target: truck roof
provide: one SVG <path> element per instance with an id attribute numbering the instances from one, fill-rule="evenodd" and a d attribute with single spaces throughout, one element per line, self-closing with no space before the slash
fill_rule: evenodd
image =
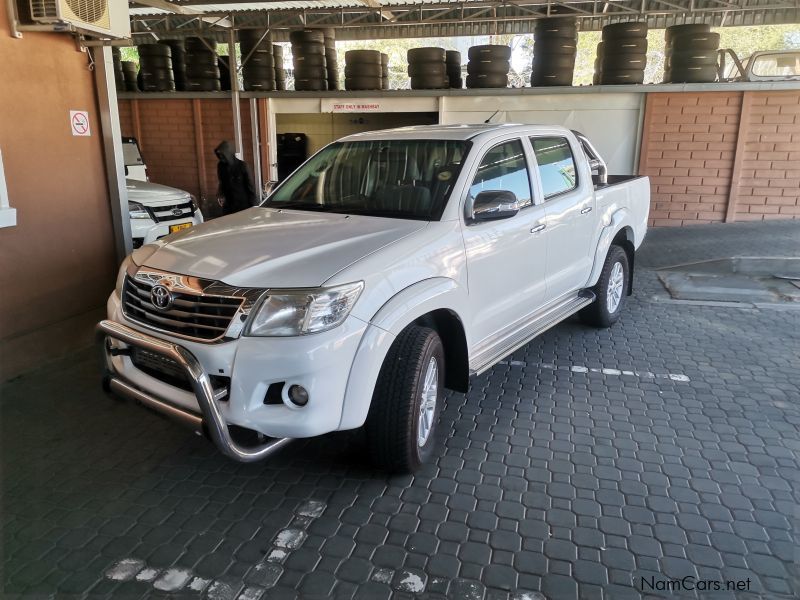
<path id="1" fill-rule="evenodd" d="M 473 124 L 435 125 L 411 126 L 359 133 L 344 137 L 341 141 L 354 141 L 419 139 L 469 140 L 484 134 L 490 134 L 511 129 L 519 129 L 520 133 L 533 133 L 541 129 L 551 130 L 564 128 L 548 125 L 529 125 L 513 123 L 506 123 L 484 124 Z"/>

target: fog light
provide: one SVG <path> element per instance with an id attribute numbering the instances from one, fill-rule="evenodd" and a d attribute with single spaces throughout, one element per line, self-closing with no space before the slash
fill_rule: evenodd
<path id="1" fill-rule="evenodd" d="M 288 397 L 292 403 L 298 406 L 304 406 L 308 403 L 309 397 L 308 391 L 302 386 L 298 385 L 291 385 L 288 390 Z"/>

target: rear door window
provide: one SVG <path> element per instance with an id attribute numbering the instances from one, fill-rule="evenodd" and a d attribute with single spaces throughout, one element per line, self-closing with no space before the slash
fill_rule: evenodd
<path id="1" fill-rule="evenodd" d="M 575 160 L 568 140 L 563 137 L 538 137 L 530 139 L 536 158 L 543 192 L 545 199 L 551 198 L 577 188 L 577 172 Z"/>

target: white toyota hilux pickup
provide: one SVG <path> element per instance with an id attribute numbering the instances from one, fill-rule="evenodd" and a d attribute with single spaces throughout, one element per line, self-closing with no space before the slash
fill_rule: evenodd
<path id="1" fill-rule="evenodd" d="M 370 454 L 380 466 L 393 471 L 412 471 L 431 455 L 444 388 L 466 392 L 470 375 L 483 372 L 548 328 L 577 312 L 589 324 L 606 328 L 618 319 L 631 288 L 635 252 L 645 236 L 649 207 L 649 182 L 645 177 L 607 175 L 605 164 L 586 137 L 560 127 L 505 124 L 413 127 L 352 135 L 323 148 L 276 188 L 262 205 L 174 234 L 137 250 L 122 263 L 115 291 L 108 300 L 108 318 L 98 325 L 106 363 L 105 389 L 177 418 L 209 436 L 224 454 L 241 462 L 263 459 L 293 439 L 364 427 Z"/>

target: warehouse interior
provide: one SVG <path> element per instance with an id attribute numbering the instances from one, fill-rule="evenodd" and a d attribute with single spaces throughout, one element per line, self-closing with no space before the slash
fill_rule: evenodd
<path id="1" fill-rule="evenodd" d="M 53 496 L 10 511 L 0 551 L 17 570 L 0 580 L 0 594 L 142 596 L 182 591 L 192 597 L 224 598 L 345 597 L 420 597 L 532 599 L 645 597 L 628 584 L 632 571 L 679 577 L 688 560 L 694 573 L 758 581 L 760 597 L 795 598 L 797 526 L 788 509 L 800 501 L 796 486 L 797 442 L 771 442 L 797 436 L 799 397 L 784 369 L 797 352 L 795 290 L 763 305 L 749 287 L 727 305 L 724 290 L 703 297 L 695 276 L 668 272 L 687 263 L 737 273 L 739 258 L 800 261 L 800 2 L 796 0 L 360 0 L 94 0 L 114 17 L 99 28 L 83 27 L 61 15 L 35 18 L 32 0 L 0 2 L 0 56 L 5 76 L 0 91 L 0 382 L 6 382 L 1 415 L 3 453 L 14 458 L 13 444 L 36 449 L 6 470 L 14 477 L 0 510 L 52 477 L 64 484 Z M 358 441 L 337 437 L 301 444 L 297 453 L 261 470 L 231 470 L 205 446 L 115 405 L 86 418 L 86 438 L 48 430 L 55 424 L 74 434 L 83 428 L 82 401 L 93 408 L 95 331 L 124 258 L 147 242 L 132 227 L 125 140 L 135 140 L 149 182 L 184 192 L 207 222 L 220 217 L 217 145 L 226 139 L 251 170 L 260 199 L 316 152 L 345 135 L 398 127 L 511 122 L 563 126 L 593 140 L 613 174 L 650 177 L 649 236 L 659 245 L 644 252 L 641 296 L 660 314 L 645 312 L 614 337 L 581 338 L 572 323 L 538 347 L 519 350 L 496 374 L 482 375 L 467 397 L 473 404 L 447 411 L 449 453 L 416 478 L 384 478 L 365 467 L 342 464 L 359 455 Z M 494 384 L 524 400 L 534 364 L 549 365 L 541 383 L 559 396 L 558 374 L 592 364 L 606 341 L 653 381 L 567 385 L 571 394 L 602 393 L 603 416 L 571 404 L 569 428 L 602 446 L 595 458 L 559 452 L 559 409 L 547 416 L 548 444 L 527 449 L 528 462 L 468 470 L 469 455 L 494 455 L 492 436 L 510 444 L 528 431 L 518 423 L 526 408 L 489 407 Z M 525 507 L 525 528 L 514 500 L 498 502 L 486 528 L 468 516 L 507 481 L 526 481 L 508 497 L 529 501 L 536 476 L 551 486 L 611 463 L 616 471 L 589 493 L 611 498 L 601 509 L 576 510 L 585 494 Z M 787 57 L 768 47 L 775 71 L 757 73 L 723 51 L 717 32 L 743 27 L 765 30 L 790 25 Z M 716 356 L 732 364 L 713 373 L 683 369 L 702 384 L 683 396 L 672 387 L 662 393 L 665 404 L 638 403 L 663 379 L 676 386 L 670 364 Z M 686 464 L 653 458 L 659 472 L 648 479 L 648 460 L 624 452 L 681 437 L 695 418 L 712 431 L 688 442 Z M 510 79 L 511 48 L 483 60 L 472 49 L 429 48 L 440 40 L 478 40 L 477 48 L 503 47 L 525 37 L 534 49 L 519 83 Z M 557 49 L 560 30 L 597 33 L 591 84 L 572 84 L 576 49 Z M 254 506 L 298 536 L 297 547 L 277 544 L 233 529 L 253 517 Z M 657 502 L 636 489 L 673 476 L 689 480 L 680 506 L 637 518 Z M 659 69 L 657 81 L 644 81 L 648 34 L 667 38 L 662 57 L 681 57 Z M 609 559 L 599 544 L 546 547 L 569 528 L 587 540 L 594 529 L 622 551 Z M 115 447 L 91 469 L 55 460 L 63 443 L 69 457 L 92 456 L 92 436 Z M 426 529 L 442 494 L 460 522 L 447 531 Z M 387 43 L 417 39 L 420 46 L 386 60 Z M 696 489 L 690 470 L 726 471 Z M 779 277 L 798 288 L 797 263 L 784 262 Z M 215 526 L 199 526 L 179 504 L 185 499 Z M 604 419 L 625 421 L 607 438 L 594 430 Z M 726 506 L 723 482 L 747 488 Z M 736 368 L 735 346 L 748 340 L 747 364 Z M 672 49 L 675 37 L 693 36 L 696 46 Z M 113 445 L 109 425 L 131 425 Z M 25 414 L 27 393 L 46 403 Z M 366 543 L 386 546 L 381 555 L 360 553 Z M 97 483 L 103 502 L 80 495 Z M 556 364 L 578 346 L 574 367 Z M 741 456 L 760 445 L 753 467 Z M 772 394 L 766 408 L 757 408 L 761 393 Z M 740 393 L 756 400 L 727 404 Z M 62 562 L 42 571 L 51 554 Z M 180 571 L 189 554 L 195 570 Z M 522 539 L 505 545 L 503 533 Z M 326 496 L 325 516 L 315 501 Z M 126 469 L 136 481 L 126 490 Z M 287 551 L 271 563 L 267 553 Z"/>

